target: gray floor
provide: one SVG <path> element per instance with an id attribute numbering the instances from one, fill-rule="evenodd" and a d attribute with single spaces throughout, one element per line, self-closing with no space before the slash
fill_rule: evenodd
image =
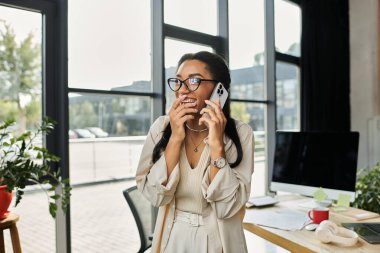
<path id="1" fill-rule="evenodd" d="M 72 253 L 119 252 L 137 252 L 139 245 L 139 239 L 138 232 L 131 213 L 126 203 L 122 194 L 122 190 L 133 184 L 133 181 L 119 182 L 75 188 L 72 193 L 71 206 Z M 11 211 L 20 215 L 20 220 L 17 224 L 19 232 L 23 252 L 28 253 L 55 253 L 55 228 L 54 221 L 49 215 L 48 211 L 47 198 L 43 193 L 38 192 L 26 194 L 18 207 L 11 207 Z M 281 253 L 286 251 L 246 231 L 246 237 L 248 244 L 249 252 L 270 253 Z M 5 240 L 6 252 L 12 252 L 9 233 L 5 233 Z"/>

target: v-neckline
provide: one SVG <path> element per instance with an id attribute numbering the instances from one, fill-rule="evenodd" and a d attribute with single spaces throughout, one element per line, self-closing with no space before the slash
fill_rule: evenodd
<path id="1" fill-rule="evenodd" d="M 191 166 L 187 156 L 186 146 L 184 143 L 183 148 L 183 150 L 185 158 L 187 164 L 191 170 L 194 170 L 198 168 L 201 161 L 204 155 L 205 151 L 207 147 L 207 143 L 204 147 L 199 158 L 195 167 L 194 168 Z"/>

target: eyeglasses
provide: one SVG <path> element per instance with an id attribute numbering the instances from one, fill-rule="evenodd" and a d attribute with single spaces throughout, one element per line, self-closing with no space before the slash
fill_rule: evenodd
<path id="1" fill-rule="evenodd" d="M 182 81 L 182 80 L 176 78 L 169 78 L 167 81 L 168 84 L 171 90 L 175 91 L 173 92 L 179 91 L 183 84 L 184 84 L 188 90 L 192 92 L 193 91 L 197 90 L 202 81 L 205 81 L 218 82 L 217 80 L 205 79 L 190 77 Z"/>

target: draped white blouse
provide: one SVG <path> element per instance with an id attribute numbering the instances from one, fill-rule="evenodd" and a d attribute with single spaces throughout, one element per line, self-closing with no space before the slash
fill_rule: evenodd
<path id="1" fill-rule="evenodd" d="M 245 204 L 249 197 L 251 186 L 251 177 L 254 170 L 254 135 L 250 126 L 239 121 L 235 121 L 237 130 L 243 150 L 243 159 L 237 167 L 231 168 L 228 164 L 218 172 L 211 183 L 209 182 L 210 164 L 210 149 L 207 142 L 197 167 L 203 171 L 201 186 L 202 195 L 205 201 L 202 201 L 202 216 L 208 233 L 209 253 L 245 253 L 247 249 L 242 224 L 242 216 L 244 212 Z M 176 204 L 175 197 L 177 188 L 181 175 L 179 166 L 190 166 L 189 163 L 179 162 L 168 178 L 164 152 L 154 164 L 151 160 L 154 147 L 162 136 L 163 131 L 169 122 L 169 116 L 160 116 L 153 124 L 150 129 L 142 151 L 136 174 L 137 187 L 151 202 L 155 206 L 159 208 L 153 239 L 152 252 L 163 252 L 168 241 L 173 223 Z M 237 150 L 231 139 L 224 135 L 226 157 L 228 162 L 235 162 L 237 155 Z"/>

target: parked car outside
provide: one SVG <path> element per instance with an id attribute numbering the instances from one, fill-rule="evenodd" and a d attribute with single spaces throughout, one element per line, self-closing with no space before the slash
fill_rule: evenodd
<path id="1" fill-rule="evenodd" d="M 78 138 L 95 138 L 96 136 L 87 129 L 74 129 L 74 131 L 78 136 Z"/>
<path id="2" fill-rule="evenodd" d="M 72 130 L 70 130 L 69 129 L 68 134 L 69 139 L 74 139 L 78 138 L 78 137 L 77 133 Z"/>
<path id="3" fill-rule="evenodd" d="M 102 129 L 98 127 L 88 127 L 87 129 L 98 138 L 101 137 L 108 137 L 109 134 Z"/>

